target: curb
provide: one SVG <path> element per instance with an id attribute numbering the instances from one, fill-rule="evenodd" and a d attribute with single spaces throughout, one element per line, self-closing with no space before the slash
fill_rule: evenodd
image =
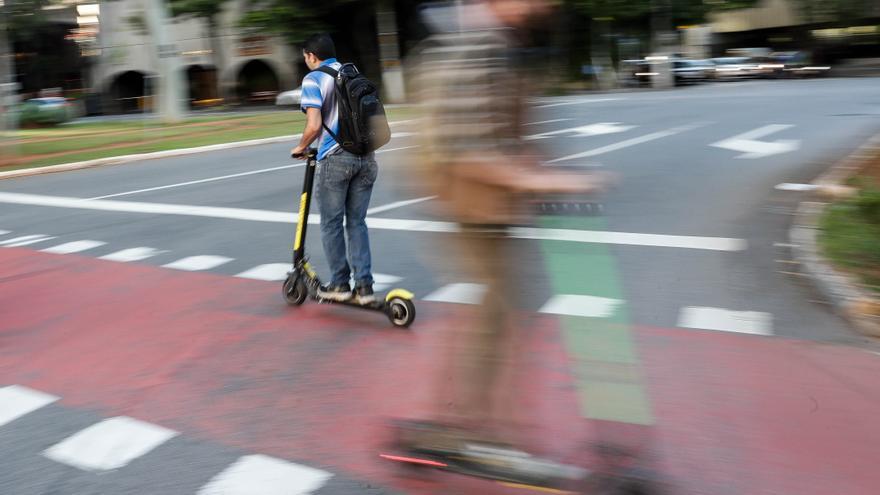
<path id="1" fill-rule="evenodd" d="M 818 224 L 822 214 L 830 203 L 825 201 L 803 201 L 798 206 L 793 223 L 789 230 L 789 240 L 793 257 L 799 264 L 802 273 L 810 279 L 816 288 L 838 313 L 860 332 L 869 336 L 880 337 L 880 317 L 873 308 L 880 307 L 878 298 L 864 289 L 855 277 L 837 270 L 821 254 L 818 244 L 819 228 Z M 864 144 L 855 152 L 834 165 L 814 182 L 820 195 L 830 199 L 844 197 L 853 190 L 841 183 L 860 170 L 867 160 L 880 150 L 880 133 Z"/>
<path id="2" fill-rule="evenodd" d="M 125 155 L 49 166 L 29 168 L 18 170 L 0 172 L 0 180 L 37 175 L 77 170 L 101 166 L 121 164 L 139 161 L 188 155 L 192 154 L 243 147 L 292 141 L 300 135 L 289 135 L 274 137 L 197 147 L 137 154 Z"/>

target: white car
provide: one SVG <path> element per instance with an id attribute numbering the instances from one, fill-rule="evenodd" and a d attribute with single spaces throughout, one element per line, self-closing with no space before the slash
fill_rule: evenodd
<path id="1" fill-rule="evenodd" d="M 287 91 L 280 93 L 276 96 L 276 100 L 275 104 L 278 106 L 283 106 L 298 105 L 301 103 L 302 91 L 302 87 L 293 90 Z"/>
<path id="2" fill-rule="evenodd" d="M 751 63 L 749 57 L 722 57 L 710 60 L 715 64 L 715 73 L 716 79 L 721 80 L 739 79 L 755 77 L 757 64 Z"/>

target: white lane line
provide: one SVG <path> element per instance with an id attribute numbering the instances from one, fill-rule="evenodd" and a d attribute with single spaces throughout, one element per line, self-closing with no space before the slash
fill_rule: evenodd
<path id="1" fill-rule="evenodd" d="M 260 265 L 235 275 L 237 277 L 256 280 L 271 281 L 280 281 L 285 279 L 292 267 L 292 263 L 272 263 Z"/>
<path id="2" fill-rule="evenodd" d="M 545 163 L 554 163 L 599 155 L 659 139 L 671 136 L 694 129 L 703 125 L 702 122 L 673 128 L 648 134 L 580 153 L 575 154 L 551 160 Z"/>
<path id="3" fill-rule="evenodd" d="M 587 243 L 626 245 L 636 246 L 696 249 L 716 251 L 741 251 L 747 249 L 747 243 L 744 239 L 728 238 L 668 235 L 618 232 L 558 229 L 520 228 L 516 228 L 509 231 L 512 237 L 527 239 L 565 241 Z"/>
<path id="4" fill-rule="evenodd" d="M 249 455 L 242 457 L 212 479 L 198 491 L 196 495 L 305 495 L 313 493 L 324 485 L 334 475 L 325 471 L 285 461 L 265 455 Z"/>
<path id="5" fill-rule="evenodd" d="M 419 122 L 422 119 L 409 119 L 405 120 L 390 122 L 388 125 L 392 127 L 398 125 L 402 125 Z"/>
<path id="6" fill-rule="evenodd" d="M 43 252 L 59 254 L 70 254 L 84 251 L 105 245 L 106 243 L 101 241 L 85 240 L 78 241 L 74 241 L 47 248 L 42 250 Z"/>
<path id="7" fill-rule="evenodd" d="M 25 387 L 16 385 L 13 385 L 0 388 L 0 426 L 5 425 L 23 416 L 39 409 L 58 400 L 59 397 L 51 395 Z"/>
<path id="8" fill-rule="evenodd" d="M 603 318 L 611 317 L 619 307 L 623 304 L 623 300 L 586 295 L 578 295 L 560 294 L 552 297 L 539 311 L 540 313 L 571 316 Z"/>
<path id="9" fill-rule="evenodd" d="M 412 132 L 397 132 L 392 134 L 392 138 L 401 138 L 410 137 L 418 135 L 418 133 Z"/>
<path id="10" fill-rule="evenodd" d="M 100 257 L 100 259 L 112 261 L 125 262 L 131 262 L 143 260 L 166 252 L 167 251 L 159 250 L 149 247 L 137 247 L 122 250 Z"/>
<path id="11" fill-rule="evenodd" d="M 78 432 L 46 450 L 44 456 L 54 461 L 88 471 L 103 471 L 121 468 L 177 435 L 175 431 L 131 418 L 122 416 L 104 420 Z"/>
<path id="12" fill-rule="evenodd" d="M 773 187 L 777 190 L 788 191 L 799 191 L 797 192 L 812 191 L 819 188 L 819 186 L 813 184 L 791 183 L 781 183 Z"/>
<path id="13" fill-rule="evenodd" d="M 233 258 L 211 255 L 197 255 L 183 258 L 162 266 L 166 268 L 188 271 L 198 271 L 209 270 L 230 262 Z"/>
<path id="14" fill-rule="evenodd" d="M 0 192 L 0 203 L 6 203 L 118 212 L 177 215 L 290 224 L 296 224 L 296 213 L 249 209 L 106 200 L 85 200 L 76 198 Z M 746 241 L 741 239 L 637 233 L 593 231 L 565 229 L 520 228 L 510 230 L 513 236 L 526 239 L 551 240 L 585 243 L 613 244 L 660 247 L 671 247 L 723 251 L 740 251 L 747 247 Z M 371 229 L 445 233 L 458 231 L 458 226 L 453 222 L 367 217 L 367 224 Z M 308 221 L 310 225 L 320 224 L 320 216 L 311 214 Z"/>
<path id="15" fill-rule="evenodd" d="M 18 247 L 25 246 L 56 238 L 54 236 L 38 235 L 26 235 L 2 241 L 0 241 L 0 246 L 7 247 Z"/>
<path id="16" fill-rule="evenodd" d="M 427 201 L 435 199 L 438 196 L 428 196 L 424 197 L 390 203 L 385 205 L 375 207 L 367 210 L 367 215 L 370 215 L 391 210 L 402 207 Z"/>
<path id="17" fill-rule="evenodd" d="M 572 119 L 566 118 L 563 118 L 559 119 L 554 119 L 542 121 L 534 122 L 523 124 L 524 126 L 539 125 L 562 122 L 567 121 L 574 120 Z"/>
<path id="18" fill-rule="evenodd" d="M 537 109 L 550 108 L 561 106 L 577 105 L 582 104 L 615 101 L 621 100 L 623 98 L 601 98 L 599 99 L 589 99 L 573 100 L 556 103 L 548 104 L 541 105 L 533 107 Z"/>
<path id="19" fill-rule="evenodd" d="M 417 145 L 410 145 L 412 146 L 408 146 L 386 149 L 381 149 L 376 151 L 375 153 L 378 154 L 404 150 L 417 148 L 421 146 Z"/>
<path id="20" fill-rule="evenodd" d="M 469 283 L 453 283 L 442 287 L 426 296 L 423 300 L 427 301 L 466 304 L 480 304 L 487 287 L 481 284 Z"/>
<path id="21" fill-rule="evenodd" d="M 0 230 L 0 235 L 5 235 L 11 233 L 10 231 L 4 230 Z"/>
<path id="22" fill-rule="evenodd" d="M 721 331 L 761 335 L 772 335 L 772 317 L 769 313 L 749 311 L 734 311 L 722 308 L 702 307 L 683 307 L 680 313 L 677 327 Z"/>
<path id="23" fill-rule="evenodd" d="M 180 187 L 242 177 L 288 169 L 303 167 L 306 163 L 296 163 L 293 164 L 263 169 L 202 179 L 160 186 L 129 191 L 94 197 L 87 199 L 94 200 L 98 200 L 136 194 Z M 407 146 L 404 147 L 380 150 L 376 153 L 383 153 L 414 148 L 419 146 Z M 415 135 L 415 133 L 397 133 L 393 137 L 405 137 Z"/>
<path id="24" fill-rule="evenodd" d="M 135 194 L 180 187 L 240 177 L 294 168 L 303 167 L 305 163 L 294 164 L 246 172 L 202 179 L 160 186 L 129 191 L 101 196 L 91 198 L 87 198 L 91 200 L 97 200 Z"/>

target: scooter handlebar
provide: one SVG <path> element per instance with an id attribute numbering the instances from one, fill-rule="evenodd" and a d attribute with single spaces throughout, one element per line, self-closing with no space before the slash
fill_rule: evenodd
<path id="1" fill-rule="evenodd" d="M 312 159 L 316 158 L 317 154 L 317 149 L 313 148 L 309 148 L 304 151 L 304 152 L 300 154 L 292 155 L 293 158 L 300 159 L 305 158 Z"/>

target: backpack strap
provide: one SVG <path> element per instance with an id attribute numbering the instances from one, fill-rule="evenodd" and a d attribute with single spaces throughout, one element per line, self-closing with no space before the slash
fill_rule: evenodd
<path id="1" fill-rule="evenodd" d="M 324 73 L 334 78 L 334 81 L 338 76 L 338 71 L 328 66 L 319 66 L 315 71 Z M 342 143 L 336 134 L 324 123 L 322 118 L 322 126 L 341 147 Z"/>

